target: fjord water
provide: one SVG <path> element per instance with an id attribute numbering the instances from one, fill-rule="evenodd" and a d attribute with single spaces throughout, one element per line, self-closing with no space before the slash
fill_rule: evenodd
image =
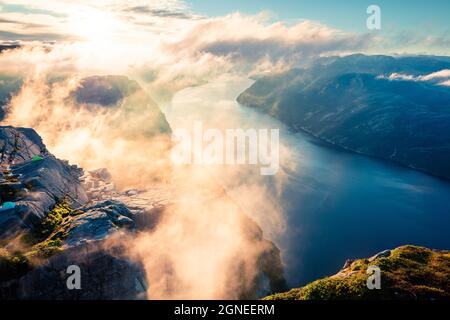
<path id="1" fill-rule="evenodd" d="M 234 99 L 253 82 L 246 79 L 230 79 L 186 89 L 176 94 L 171 105 L 164 110 L 172 128 L 189 127 L 196 121 L 202 121 L 206 126 L 220 128 L 280 128 L 280 142 L 283 152 L 280 161 L 279 180 L 275 177 L 257 177 L 258 183 L 264 185 L 265 190 L 274 190 L 273 197 L 277 203 L 276 207 L 282 209 L 286 227 L 280 232 L 274 232 L 269 220 L 264 220 L 253 206 L 246 206 L 248 194 L 244 192 L 233 192 L 233 184 L 226 176 L 226 170 L 215 170 L 216 176 L 230 192 L 231 196 L 260 224 L 265 233 L 281 249 L 287 279 L 290 286 L 298 286 L 325 276 L 334 274 L 342 267 L 346 259 L 368 257 L 380 251 L 408 244 L 419 245 L 437 249 L 450 249 L 450 182 L 388 162 L 345 151 L 327 144 L 305 133 L 292 133 L 277 120 L 239 105 Z M 241 169 L 240 177 L 248 174 L 248 179 L 256 178 L 260 172 L 248 166 Z"/>

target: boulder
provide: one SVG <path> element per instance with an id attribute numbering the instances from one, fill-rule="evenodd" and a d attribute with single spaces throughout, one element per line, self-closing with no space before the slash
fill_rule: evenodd
<path id="1" fill-rule="evenodd" d="M 382 251 L 376 254 L 368 259 L 370 262 L 383 257 L 389 257 L 391 254 L 391 250 L 385 250 L 383 251 Z"/>
<path id="2" fill-rule="evenodd" d="M 55 205 L 59 201 L 66 197 L 70 202 L 76 208 L 86 203 L 88 199 L 85 192 L 80 183 L 79 178 L 82 173 L 82 169 L 69 165 L 67 161 L 62 161 L 50 154 L 37 133 L 31 129 L 8 127 L 0 127 L 0 162 L 2 174 L 0 181 L 0 203 L 9 202 L 15 203 L 15 208 L 0 213 L 0 239 L 13 235 L 23 229 L 30 229 L 39 223 Z M 33 160 L 37 156 L 43 159 Z"/>
<path id="3" fill-rule="evenodd" d="M 78 216 L 71 222 L 70 231 L 65 243 L 68 247 L 77 246 L 86 243 L 104 240 L 110 235 L 122 228 L 131 229 L 135 229 L 135 220 L 134 216 L 128 208 L 123 204 L 117 201 L 111 200 L 101 201 L 83 209 L 83 213 Z"/>
<path id="4" fill-rule="evenodd" d="M 89 174 L 94 178 L 107 182 L 111 181 L 111 177 L 112 179 L 110 172 L 105 168 L 100 168 L 100 169 L 89 171 Z"/>
<path id="5" fill-rule="evenodd" d="M 7 290 L 0 285 L 0 298 L 5 299 L 62 300 L 100 300 L 123 299 L 145 299 L 147 287 L 145 276 L 142 266 L 123 257 L 119 249 L 108 251 L 97 244 L 92 243 L 68 249 L 58 255 L 53 257 L 18 280 L 10 283 Z M 68 289 L 67 280 L 70 275 L 67 271 L 68 267 L 73 265 L 78 266 L 80 270 L 81 289 Z"/>
<path id="6" fill-rule="evenodd" d="M 41 138 L 33 129 L 25 128 L 17 128 L 9 126 L 0 126 L 0 161 L 1 165 L 11 164 L 24 162 L 32 160 L 33 156 L 38 155 L 49 153 Z"/>

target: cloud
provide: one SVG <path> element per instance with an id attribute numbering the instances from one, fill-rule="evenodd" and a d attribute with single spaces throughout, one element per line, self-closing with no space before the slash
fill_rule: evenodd
<path id="1" fill-rule="evenodd" d="M 442 82 L 441 81 L 440 85 L 445 86 L 449 86 L 450 88 L 450 80 L 447 80 Z"/>
<path id="2" fill-rule="evenodd" d="M 131 238 L 118 244 L 127 247 L 127 255 L 143 264 L 149 284 L 148 297 L 154 299 L 235 299 L 245 297 L 255 297 L 254 289 L 263 272 L 271 271 L 282 277 L 282 271 L 277 266 L 272 244 L 264 239 L 256 220 L 263 228 L 266 235 L 276 235 L 284 230 L 285 224 L 281 208 L 275 201 L 281 191 L 277 183 L 273 188 L 264 187 L 263 178 L 257 169 L 251 170 L 242 166 L 215 167 L 172 166 L 163 159 L 170 142 L 161 137 L 156 141 L 140 134 L 153 122 L 143 107 L 148 105 L 147 98 L 138 103 L 140 96 L 137 91 L 129 102 L 121 102 L 113 87 L 98 79 L 88 80 L 89 85 L 75 76 L 64 81 L 46 81 L 43 73 L 42 78 L 28 79 L 18 94 L 12 98 L 5 124 L 18 126 L 33 127 L 43 138 L 49 149 L 57 156 L 82 166 L 86 170 L 106 167 L 111 171 L 114 181 L 124 188 L 150 188 L 150 198 L 155 197 L 155 190 L 173 188 L 169 200 L 173 205 L 167 207 L 153 230 L 143 230 Z M 197 112 L 188 112 L 182 120 L 189 120 L 208 110 L 214 102 L 215 120 L 225 129 L 249 120 L 248 116 L 232 114 L 225 106 L 232 107 L 235 103 L 235 95 L 226 90 L 221 80 L 220 84 L 207 85 L 192 93 L 188 90 L 177 98 L 181 113 L 187 104 Z M 173 182 L 170 186 L 160 185 L 161 181 L 155 181 L 155 176 L 161 176 Z M 156 203 L 142 194 L 138 195 L 148 205 Z M 226 81 L 239 88 L 236 78 L 230 78 Z M 280 182 L 287 177 L 280 175 L 270 178 Z M 235 201 L 229 193 L 240 196 L 242 201 Z M 108 105 L 113 102 L 119 102 L 120 108 Z M 230 186 L 226 192 L 222 186 L 224 182 Z M 136 112 L 131 112 L 135 105 Z M 252 83 L 246 79 L 245 84 Z"/>
<path id="3" fill-rule="evenodd" d="M 43 42 L 49 41 L 68 40 L 69 38 L 67 36 L 55 33 L 32 33 L 34 34 L 19 33 L 4 31 L 0 31 L 0 38 L 3 40 L 26 41 L 45 41 Z"/>
<path id="4" fill-rule="evenodd" d="M 124 83 L 131 86 L 125 78 L 117 80 L 116 88 L 112 79 L 92 78 L 86 79 L 80 82 L 80 78 L 75 76 L 62 81 L 48 81 L 45 74 L 26 79 L 21 89 L 9 102 L 7 114 L 1 123 L 18 127 L 29 127 L 36 130 L 55 155 L 82 166 L 85 170 L 89 170 L 107 167 L 112 173 L 117 185 L 121 187 L 141 187 L 153 182 L 168 165 L 165 155 L 170 146 L 170 137 L 164 133 L 154 134 L 154 128 L 165 128 L 156 105 L 141 90 L 131 91 L 125 99 L 119 99 L 115 90 Z M 95 93 L 91 91 L 94 87 L 93 83 L 98 83 Z M 90 83 L 88 90 L 84 90 L 82 86 Z"/>
<path id="5" fill-rule="evenodd" d="M 156 100 L 167 102 L 182 89 L 207 83 L 228 81 L 265 72 L 277 72 L 305 63 L 319 56 L 366 50 L 383 42 L 371 35 L 346 33 L 318 22 L 305 20 L 292 25 L 272 20 L 267 13 L 248 15 L 237 13 L 211 18 L 194 15 L 184 1 L 129 1 L 107 0 L 96 2 L 85 0 L 50 0 L 31 3 L 24 0 L 11 0 L 12 4 L 20 6 L 20 10 L 0 13 L 1 39 L 6 40 L 23 40 L 21 48 L 0 53 L 0 69 L 4 73 L 21 75 L 25 80 L 25 85 L 11 101 L 7 124 L 35 127 L 54 153 L 90 169 L 107 166 L 114 177 L 129 187 L 146 185 L 160 168 L 151 167 L 148 160 L 166 150 L 167 142 L 123 138 L 124 128 L 141 129 L 147 125 L 145 115 L 117 122 L 117 116 L 123 116 L 118 109 L 88 109 L 68 100 L 81 77 L 98 74 L 122 74 L 138 80 Z M 175 298 L 236 298 L 235 282 L 230 284 L 230 269 L 235 272 L 236 262 L 247 270 L 231 273 L 250 275 L 249 279 L 254 280 L 258 255 L 267 249 L 263 243 L 252 243 L 240 229 L 245 225 L 240 208 L 223 196 L 206 203 L 189 197 L 193 190 L 214 189 L 218 186 L 204 170 L 197 172 L 181 170 L 180 175 L 189 191 L 181 194 L 182 205 L 174 206 L 155 233 L 142 233 L 133 245 L 133 253 L 144 258 L 147 273 L 151 281 L 151 296 Z M 230 186 L 228 194 L 242 200 L 238 205 L 246 209 L 272 239 L 286 228 L 282 204 L 276 197 L 282 192 L 283 177 L 277 176 L 276 189 L 265 188 L 260 176 L 250 176 L 242 170 L 220 168 L 220 175 Z M 222 111 L 213 110 L 211 118 L 217 127 L 233 127 L 237 122 L 227 107 L 232 108 L 235 97 L 220 100 L 220 93 L 227 91 L 218 84 L 192 96 L 194 109 L 205 113 L 216 102 Z M 389 75 L 390 80 L 435 81 L 448 86 L 448 69 L 436 73 L 417 77 L 400 74 Z M 185 107 L 189 94 L 179 98 L 178 104 Z M 187 111 L 183 119 L 196 116 L 195 112 Z M 204 99 L 207 92 L 212 93 L 211 101 Z M 56 77 L 65 81 L 52 82 Z M 167 289 L 167 283 L 176 287 Z M 288 155 L 286 148 L 281 151 Z"/>
<path id="6" fill-rule="evenodd" d="M 39 28 L 46 27 L 46 25 L 42 24 L 33 23 L 29 23 L 25 22 L 12 20 L 8 19 L 0 18 L 0 24 L 12 24 L 19 25 L 24 28 L 28 29 L 35 28 Z"/>
<path id="7" fill-rule="evenodd" d="M 271 21 L 267 13 L 248 15 L 237 13 L 221 17 L 208 18 L 192 14 L 183 2 L 176 1 L 169 3 L 135 1 L 125 5 L 114 1 L 106 1 L 100 10 L 96 7 L 77 7 L 76 13 L 63 18 L 44 19 L 35 15 L 28 23 L 43 24 L 41 28 L 36 27 L 28 33 L 18 27 L 3 31 L 4 40 L 26 40 L 21 51 L 0 56 L 0 66 L 4 72 L 20 72 L 25 75 L 35 72 L 97 74 L 123 74 L 140 81 L 156 99 L 169 100 L 173 93 L 185 87 L 204 83 L 225 73 L 239 73 L 243 75 L 252 75 L 269 71 L 281 71 L 306 62 L 320 55 L 327 55 L 344 51 L 360 51 L 369 45 L 370 37 L 345 33 L 313 21 L 303 21 L 293 25 Z M 35 42 L 27 45 L 26 41 L 57 41 L 53 44 L 42 46 Z M 2 18 L 17 21 L 24 21 L 24 14 Z M 47 33 L 50 28 L 55 33 Z"/>
<path id="8" fill-rule="evenodd" d="M 126 11 L 135 13 L 144 14 L 149 14 L 153 16 L 164 17 L 184 18 L 188 18 L 192 17 L 184 12 L 181 12 L 163 9 L 152 9 L 151 7 L 145 6 L 138 6 L 136 7 L 131 7 L 126 10 Z"/>
<path id="9" fill-rule="evenodd" d="M 173 47 L 178 50 L 192 45 L 199 51 L 211 53 L 218 56 L 229 56 L 233 58 L 246 60 L 246 62 L 255 61 L 265 57 L 274 62 L 280 60 L 289 61 L 293 58 L 300 59 L 310 56 L 345 50 L 360 50 L 366 47 L 371 37 L 359 36 L 342 32 L 313 21 L 303 21 L 290 27 L 282 22 L 268 23 L 269 17 L 264 12 L 258 15 L 250 16 L 236 13 L 222 17 L 201 20 Z"/>
<path id="10" fill-rule="evenodd" d="M 120 25 L 111 32 L 117 37 L 122 33 L 134 33 L 133 24 L 141 27 L 145 25 L 151 26 L 156 24 L 159 28 L 161 20 L 172 18 L 181 19 L 191 18 L 188 7 L 183 1 L 173 0 L 152 0 L 148 1 L 138 0 L 126 1 L 106 0 L 94 2 L 90 1 L 54 0 L 32 2 L 24 0 L 11 0 L 0 12 L 0 25 L 3 31 L 9 32 L 8 37 L 4 36 L 0 38 L 10 39 L 15 34 L 19 35 L 16 40 L 40 40 L 45 41 L 49 40 L 49 33 L 54 34 L 51 39 L 61 41 L 73 41 L 78 38 L 90 41 L 89 34 L 98 34 L 98 29 L 104 29 L 105 23 L 109 24 L 108 28 L 113 25 Z M 23 29 L 24 25 L 34 25 L 33 30 L 29 30 L 25 33 Z M 12 27 L 11 22 L 16 22 Z"/>
<path id="11" fill-rule="evenodd" d="M 405 81 L 428 82 L 443 86 L 450 86 L 450 69 L 445 69 L 440 71 L 425 75 L 421 75 L 417 76 L 407 74 L 397 73 L 393 73 L 387 77 L 383 76 L 378 77 L 381 78 L 388 79 L 393 81 L 397 80 Z"/>
<path id="12" fill-rule="evenodd" d="M 449 29 L 440 34 L 431 35 L 425 32 L 405 30 L 397 30 L 380 38 L 375 45 L 374 48 L 379 51 L 386 52 L 396 52 L 414 54 L 425 54 L 448 55 L 450 44 Z"/>
<path id="13" fill-rule="evenodd" d="M 17 8 L 15 6 L 15 11 L 9 10 L 4 10 L 0 11 L 0 28 L 1 26 L 0 40 L 41 41 L 48 41 L 52 40 L 57 41 L 73 41 L 74 37 L 71 33 L 64 29 L 64 24 L 65 18 L 61 16 L 50 15 L 44 11 L 38 10 L 32 11 L 24 10 L 18 10 L 22 7 Z"/>
<path id="14" fill-rule="evenodd" d="M 450 78 L 450 71 L 449 69 L 445 69 L 443 70 L 429 74 L 424 76 L 420 76 L 419 79 L 423 81 L 428 81 L 436 79 L 449 78 Z"/>
<path id="15" fill-rule="evenodd" d="M 131 139 L 124 138 L 124 131 L 145 129 L 148 124 L 146 115 L 141 113 L 141 117 L 126 117 L 122 109 L 88 108 L 68 99 L 75 88 L 79 86 L 79 79 L 89 75 L 122 74 L 139 81 L 152 96 L 163 102 L 172 100 L 173 95 L 185 88 L 213 82 L 221 83 L 264 72 L 276 72 L 300 65 L 322 55 L 364 50 L 376 42 L 373 36 L 348 33 L 331 28 L 318 22 L 305 20 L 293 25 L 271 20 L 267 13 L 248 15 L 238 13 L 212 18 L 195 15 L 185 2 L 176 0 L 163 1 L 137 0 L 124 2 L 117 0 L 50 0 L 44 1 L 10 0 L 16 8 L 0 12 L 1 40 L 21 40 L 22 48 L 1 52 L 0 69 L 3 73 L 19 75 L 25 79 L 23 88 L 11 101 L 6 124 L 35 127 L 55 154 L 89 169 L 108 166 L 115 178 L 127 187 L 153 185 L 154 172 L 167 173 L 150 159 L 166 152 L 168 141 L 149 141 L 132 132 Z M 229 195 L 241 200 L 237 207 L 223 192 L 208 172 L 193 169 L 177 173 L 187 188 L 174 200 L 179 200 L 153 234 L 145 232 L 129 243 L 132 254 L 143 258 L 150 283 L 150 297 L 187 298 L 236 298 L 236 283 L 241 284 L 243 280 L 234 276 L 247 276 L 251 283 L 255 278 L 259 254 L 267 250 L 266 243 L 252 240 L 241 229 L 247 226 L 240 208 L 245 208 L 272 239 L 285 230 L 286 222 L 283 215 L 283 203 L 278 200 L 285 176 L 277 176 L 274 189 L 265 187 L 261 177 L 249 175 L 245 169 L 221 168 L 216 172 L 229 186 Z M 193 95 L 188 92 L 178 97 L 178 105 L 185 108 L 189 97 L 194 100 L 189 104 L 196 110 L 205 113 L 212 109 L 210 117 L 217 127 L 230 128 L 238 124 L 229 110 L 234 107 L 235 96 L 222 100 L 219 95 L 229 91 L 215 84 Z M 196 191 L 201 194 L 204 189 L 212 189 L 215 199 L 208 201 L 198 201 L 190 196 Z M 444 73 L 425 76 L 445 82 Z M 283 159 L 287 159 L 290 151 L 282 147 Z M 187 111 L 184 120 L 199 114 Z M 217 109 L 210 108 L 212 103 L 219 104 Z M 209 101 L 205 97 L 208 92 L 212 95 Z M 247 114 L 239 120 L 249 120 Z"/>
<path id="16" fill-rule="evenodd" d="M 190 19 L 197 16 L 193 14 L 190 9 L 185 3 L 178 1 L 156 2 L 151 2 L 145 1 L 147 2 L 131 4 L 129 2 L 118 7 L 113 8 L 117 11 L 121 11 L 124 13 L 128 13 L 140 15 L 161 17 L 166 18 Z"/>
<path id="17" fill-rule="evenodd" d="M 30 6 L 29 7 L 30 3 L 25 4 L 27 5 L 20 4 L 20 1 L 18 2 L 19 4 L 13 4 L 14 1 L 9 1 L 10 3 L 9 4 L 5 4 L 1 2 L 0 3 L 0 11 L 7 12 L 21 12 L 27 14 L 36 14 L 47 15 L 55 17 L 59 17 L 64 16 L 64 15 L 56 13 L 50 10 L 39 9 L 33 8 L 35 7 Z"/>

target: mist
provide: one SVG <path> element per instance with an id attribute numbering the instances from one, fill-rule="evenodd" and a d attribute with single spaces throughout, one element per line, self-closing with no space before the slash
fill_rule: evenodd
<path id="1" fill-rule="evenodd" d="M 6 117 L 1 124 L 35 128 L 52 154 L 88 170 L 107 167 L 118 190 L 137 189 L 150 190 L 155 186 L 174 190 L 167 206 L 161 209 L 164 213 L 152 230 L 143 230 L 124 239 L 114 238 L 110 245 L 125 247 L 126 256 L 143 264 L 148 282 L 148 299 L 223 299 L 254 298 L 269 292 L 267 280 L 274 288 L 283 284 L 283 272 L 276 247 L 277 239 L 286 229 L 285 209 L 280 201 L 286 176 L 283 168 L 290 165 L 288 148 L 280 141 L 280 169 L 275 176 L 261 176 L 259 166 L 227 165 L 195 165 L 175 166 L 168 160 L 172 144 L 170 133 L 155 134 L 151 129 L 159 126 L 152 110 L 157 107 L 148 97 L 155 98 L 172 128 L 190 129 L 194 121 L 201 121 L 205 128 L 225 129 L 252 128 L 278 129 L 278 123 L 261 121 L 250 112 L 242 112 L 234 99 L 252 83 L 249 77 L 263 73 L 284 71 L 297 61 L 317 55 L 360 46 L 365 42 L 316 23 L 303 23 L 290 27 L 277 23 L 268 23 L 266 15 L 250 16 L 235 14 L 226 17 L 172 21 L 173 33 L 137 33 L 122 43 L 120 39 L 26 46 L 0 55 L 0 65 L 6 73 L 16 74 L 24 78 L 24 85 L 8 104 Z M 73 96 L 87 76 L 109 74 L 125 75 L 138 81 L 144 91 L 126 98 L 111 106 L 80 102 Z M 225 27 L 230 38 L 219 38 Z M 255 34 L 267 36 L 249 41 Z M 249 30 L 241 35 L 235 30 Z M 248 42 L 254 47 L 242 47 Z M 260 53 L 255 57 L 255 47 Z"/>
<path id="2" fill-rule="evenodd" d="M 86 170 L 92 170 L 105 167 L 113 174 L 114 181 L 119 188 L 143 187 L 151 183 L 162 179 L 166 179 L 165 174 L 169 172 L 167 168 L 169 164 L 165 156 L 170 147 L 170 137 L 163 134 L 151 135 L 147 132 L 153 127 L 157 120 L 153 109 L 146 106 L 145 98 L 138 93 L 128 97 L 117 106 L 109 107 L 89 104 L 80 104 L 72 97 L 73 93 L 80 85 L 80 78 L 73 77 L 61 82 L 50 83 L 46 78 L 29 79 L 25 82 L 19 93 L 11 99 L 6 117 L 2 123 L 20 127 L 30 127 L 36 130 L 41 136 L 46 144 L 57 157 L 68 160 L 72 163 L 80 166 Z"/>
<path id="3" fill-rule="evenodd" d="M 12 98 L 3 124 L 34 128 L 42 137 L 50 151 L 60 158 L 89 170 L 106 167 L 111 173 L 113 180 L 120 190 L 135 188 L 145 190 L 157 185 L 175 190 L 162 218 L 153 230 L 140 231 L 137 235 L 114 244 L 125 247 L 129 257 L 143 264 L 149 285 L 148 299 L 235 299 L 245 297 L 257 297 L 264 276 L 262 257 L 273 252 L 273 244 L 265 239 L 273 239 L 285 229 L 283 210 L 277 196 L 282 188 L 282 173 L 274 177 L 262 178 L 257 167 L 235 165 L 231 166 L 207 166 L 199 165 L 175 166 L 169 162 L 170 134 L 148 135 L 145 130 L 153 126 L 151 112 L 141 108 L 142 97 L 132 97 L 112 107 L 79 103 L 73 97 L 73 92 L 79 88 L 82 82 L 81 77 L 73 77 L 57 82 L 51 82 L 44 78 L 27 79 L 17 95 Z M 236 82 L 237 78 L 226 77 L 212 85 L 206 85 L 181 92 L 165 110 L 172 128 L 179 127 L 197 119 L 203 121 L 207 127 L 226 128 L 239 128 L 249 124 L 245 116 L 233 111 L 235 96 L 252 82 L 244 79 L 232 91 L 228 84 Z M 275 183 L 269 187 L 263 179 L 272 179 Z M 185 122 L 181 122 L 176 119 L 181 117 Z"/>

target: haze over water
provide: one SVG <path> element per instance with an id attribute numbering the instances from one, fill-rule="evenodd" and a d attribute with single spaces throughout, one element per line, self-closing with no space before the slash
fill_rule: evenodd
<path id="1" fill-rule="evenodd" d="M 176 94 L 171 105 L 167 106 L 164 111 L 172 128 L 192 128 L 194 121 L 201 121 L 205 127 L 220 128 L 280 128 L 280 144 L 290 151 L 288 155 L 281 153 L 279 177 L 262 177 L 256 168 L 248 166 L 239 167 L 239 175 L 264 186 L 266 190 L 274 190 L 267 200 L 273 202 L 273 207 L 282 208 L 284 221 L 284 231 L 280 232 L 277 219 L 267 219 L 250 200 L 240 196 L 239 191 L 227 168 L 211 167 L 211 174 L 221 182 L 233 198 L 249 216 L 256 220 L 269 238 L 281 249 L 287 279 L 290 286 L 298 286 L 336 272 L 342 267 L 346 259 L 367 257 L 383 250 L 407 244 L 421 245 L 437 249 L 450 248 L 448 233 L 450 229 L 450 182 L 388 162 L 348 152 L 325 144 L 305 133 L 292 133 L 277 120 L 239 105 L 235 100 L 238 95 L 253 83 L 247 79 L 226 79 L 222 81 L 185 89 Z"/>

